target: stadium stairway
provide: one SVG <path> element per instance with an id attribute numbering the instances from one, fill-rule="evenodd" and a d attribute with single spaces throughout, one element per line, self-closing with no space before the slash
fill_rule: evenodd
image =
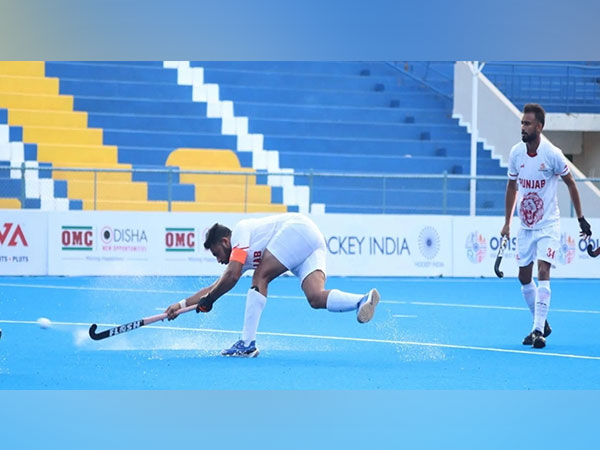
<path id="1" fill-rule="evenodd" d="M 187 95 L 181 95 L 184 90 L 174 82 L 172 74 L 158 66 L 156 71 L 146 70 L 156 64 L 139 65 L 140 70 L 93 64 L 26 62 L 2 62 L 0 66 L 0 106 L 7 108 L 7 122 L 12 134 L 20 129 L 27 146 L 33 145 L 35 149 L 27 154 L 36 161 L 27 161 L 25 165 L 39 164 L 55 169 L 46 171 L 57 181 L 64 181 L 57 193 L 68 193 L 70 208 L 117 210 L 167 210 L 169 193 L 175 210 L 203 210 L 193 185 L 179 184 L 175 175 L 176 184 L 169 189 L 165 182 L 167 174 L 162 174 L 163 180 L 154 180 L 156 174 L 145 172 L 131 174 L 132 163 L 143 160 L 136 168 L 156 167 L 151 157 L 148 162 L 144 156 L 147 152 L 143 146 L 149 143 L 170 146 L 162 149 L 156 159 L 164 170 L 169 153 L 178 146 L 177 141 L 190 143 L 178 135 L 173 141 L 159 138 L 149 130 L 160 129 L 156 121 L 148 120 L 144 115 L 100 114 L 92 116 L 85 111 L 76 111 L 78 105 L 69 91 L 74 91 L 79 94 L 91 93 L 103 99 L 128 102 L 129 98 L 140 99 L 146 106 L 152 99 L 175 98 L 186 99 L 185 106 L 195 106 Z M 249 200 L 254 202 L 244 208 L 257 211 L 285 210 L 281 204 L 272 205 L 271 197 L 277 199 L 278 192 L 255 196 L 256 186 L 249 186 Z M 24 195 L 16 196 L 16 183 L 12 182 L 12 186 L 3 191 L 2 197 L 11 196 L 12 200 L 2 202 L 7 207 L 17 207 Z M 51 78 L 63 69 L 67 71 L 74 68 L 79 69 L 79 79 Z M 216 210 L 244 210 L 243 204 L 234 205 L 227 196 L 224 205 Z M 5 152 L 13 166 L 20 160 L 11 149 L 12 143 Z M 121 157 L 115 141 L 126 144 L 132 142 L 137 146 L 122 149 L 125 157 Z M 48 200 L 44 202 L 44 209 L 67 209 L 53 204 Z M 211 144 L 210 140 L 195 139 L 191 146 Z M 215 133 L 214 123 L 204 131 Z M 161 78 L 170 82 L 164 85 L 155 82 Z M 108 76 L 111 81 L 102 81 L 99 76 Z M 56 168 L 73 168 L 73 171 L 63 171 Z M 31 190 L 32 183 L 27 182 L 26 190 Z M 90 169 L 104 169 L 95 174 Z M 26 206 L 35 207 L 35 203 L 28 202 Z M 145 125 L 146 140 L 142 137 Z M 35 172 L 27 170 L 26 175 Z"/>
<path id="2" fill-rule="evenodd" d="M 173 208 L 184 210 L 206 210 L 206 205 L 216 204 L 205 199 L 195 185 L 186 183 L 170 165 L 170 154 L 181 148 L 188 149 L 186 156 L 206 148 L 227 151 L 236 148 L 236 138 L 221 133 L 221 120 L 207 117 L 205 104 L 193 103 L 190 87 L 177 85 L 177 72 L 163 69 L 163 62 L 78 62 L 46 62 L 46 74 L 60 77 L 61 93 L 72 95 L 74 99 L 74 109 L 87 112 L 90 126 L 103 129 L 104 143 L 118 147 L 118 162 L 132 165 L 134 169 L 141 169 L 134 174 L 134 181 L 145 181 L 148 185 L 148 197 L 150 201 L 171 200 Z M 286 208 L 282 202 L 281 188 L 267 186 L 265 177 L 257 177 L 256 182 L 264 185 L 259 191 L 273 191 L 270 195 L 248 199 L 254 201 L 264 199 L 266 203 L 234 204 L 226 198 L 216 210 L 292 211 L 297 209 L 293 205 Z M 252 167 L 251 154 L 237 151 L 237 170 Z M 183 163 L 185 168 L 198 167 L 197 161 L 204 157 L 191 158 L 191 166 L 179 157 L 178 162 Z M 163 173 L 147 172 L 148 169 L 162 169 Z M 202 202 L 205 206 L 184 203 Z M 215 192 L 222 188 L 219 184 L 215 184 Z M 202 170 L 212 170 L 204 164 Z M 246 185 L 242 184 L 237 189 L 243 189 Z"/>
<path id="3" fill-rule="evenodd" d="M 23 131 L 21 127 L 8 125 L 8 110 L 0 107 L 0 209 L 18 209 L 23 208 L 32 209 L 55 210 L 82 209 L 82 200 L 67 199 L 67 182 L 63 180 L 52 180 L 51 163 L 37 162 L 37 144 L 23 143 Z"/>
<path id="4" fill-rule="evenodd" d="M 357 212 L 468 213 L 468 182 L 461 180 L 448 183 L 445 197 L 442 192 L 443 180 L 416 178 L 410 180 L 387 178 L 384 191 L 380 175 L 407 174 L 467 174 L 470 166 L 470 135 L 451 116 L 449 101 L 427 88 L 415 78 L 382 63 L 337 62 L 333 63 L 309 62 L 202 62 L 190 62 L 192 70 L 201 70 L 202 85 L 194 87 L 193 98 L 208 102 L 208 108 L 219 113 L 219 103 L 231 102 L 236 113 L 248 118 L 248 133 L 262 138 L 260 149 L 277 149 L 280 166 L 293 168 L 296 173 L 313 171 L 350 175 L 360 173 L 373 175 L 372 179 L 362 178 L 357 187 L 354 179 L 296 176 L 296 183 L 312 186 L 311 201 L 326 204 L 325 210 L 331 212 Z M 481 182 L 478 192 L 478 214 L 503 214 L 504 182 Z M 478 150 L 478 173 L 484 175 L 505 175 L 505 171 L 480 144 Z M 180 78 L 194 79 L 179 66 Z M 223 116 L 224 121 L 233 122 L 236 118 Z"/>
<path id="5" fill-rule="evenodd" d="M 19 107 L 23 94 L 2 85 L 0 101 L 8 101 L 9 120 L 23 127 L 25 141 L 37 143 L 37 159 L 58 166 L 73 164 L 79 167 L 97 166 L 109 168 L 164 169 L 162 174 L 142 169 L 121 182 L 146 189 L 137 193 L 134 201 L 164 209 L 169 199 L 174 210 L 204 210 L 192 202 L 210 202 L 205 192 L 228 192 L 218 210 L 230 210 L 248 178 L 248 199 L 265 203 L 249 203 L 247 210 L 264 205 L 263 210 L 307 210 L 309 199 L 318 210 L 338 212 L 468 213 L 468 182 L 464 180 L 382 178 L 378 175 L 413 174 L 467 174 L 469 169 L 469 134 L 452 119 L 448 102 L 417 81 L 384 63 L 202 62 L 47 62 L 34 74 L 6 73 L 4 77 L 58 77 L 35 84 L 27 95 L 38 98 L 34 106 Z M 179 174 L 178 170 L 209 170 L 211 164 L 222 170 L 255 170 L 256 176 L 241 176 L 220 186 Z M 482 184 L 478 194 L 478 214 L 502 214 L 504 201 L 496 186 Z M 90 207 L 89 192 L 77 187 L 72 174 L 53 172 L 53 178 L 67 180 L 69 199 L 77 192 L 85 210 Z M 481 146 L 478 151 L 479 174 L 506 174 Z M 372 173 L 373 178 L 310 177 L 309 172 L 325 172 L 336 174 Z M 35 108 L 38 113 L 19 115 L 18 110 Z M 104 194 L 102 201 L 114 200 Z M 264 170 L 276 175 L 263 176 Z M 125 207 L 135 208 L 133 201 Z"/>
<path id="6" fill-rule="evenodd" d="M 189 202 L 175 201 L 172 206 L 174 211 L 252 212 L 285 212 L 286 208 L 281 202 L 281 190 L 270 189 L 267 185 L 258 185 L 256 172 L 248 168 L 242 168 L 235 153 L 230 150 L 204 149 L 200 152 L 196 149 L 178 149 L 170 153 L 167 162 L 168 167 L 176 167 L 180 172 L 180 181 L 185 185 L 193 187 L 196 202 Z M 227 174 L 206 174 L 186 173 L 186 171 L 211 171 L 244 173 L 247 175 Z M 272 203 L 271 194 L 279 193 L 280 197 L 276 202 Z"/>
<path id="7" fill-rule="evenodd" d="M 69 201 L 69 209 L 103 209 L 116 210 L 121 209 L 166 210 L 166 202 L 148 202 L 147 197 L 147 186 L 143 183 L 132 182 L 131 173 L 121 172 L 98 172 L 96 182 L 97 189 L 94 195 L 94 173 L 90 171 L 60 171 L 55 168 L 93 169 L 130 169 L 129 165 L 118 164 L 116 147 L 103 145 L 102 129 L 88 128 L 86 113 L 73 111 L 73 98 L 59 94 L 59 79 L 45 77 L 44 62 L 1 62 L 0 67 L 0 105 L 8 110 L 8 125 L 23 134 L 16 139 L 29 144 L 35 144 L 36 152 L 34 157 L 39 164 L 48 163 L 53 169 L 51 173 L 53 180 L 65 180 Z M 12 148 L 11 159 L 12 164 L 19 162 Z M 55 203 L 54 209 L 61 209 L 61 202 Z"/>

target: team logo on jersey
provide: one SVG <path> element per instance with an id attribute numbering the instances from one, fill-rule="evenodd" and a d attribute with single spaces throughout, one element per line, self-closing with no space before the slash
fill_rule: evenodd
<path id="1" fill-rule="evenodd" d="M 545 171 L 546 169 L 546 167 L 544 163 L 541 163 L 539 169 L 539 171 Z"/>
<path id="2" fill-rule="evenodd" d="M 440 238 L 435 228 L 429 226 L 422 229 L 420 233 L 418 238 L 419 248 L 421 253 L 425 258 L 430 260 L 435 258 L 439 251 L 440 245 Z"/>
<path id="3" fill-rule="evenodd" d="M 467 252 L 467 256 L 469 260 L 473 263 L 481 263 L 484 259 L 487 252 L 487 243 L 485 237 L 481 234 L 476 231 L 470 233 L 467 237 L 465 245 Z"/>
<path id="4" fill-rule="evenodd" d="M 576 252 L 576 244 L 574 239 L 570 235 L 566 233 L 561 233 L 560 244 L 558 258 L 559 262 L 563 264 L 570 264 L 573 260 L 575 256 Z"/>
<path id="5" fill-rule="evenodd" d="M 529 192 L 524 196 L 520 205 L 519 212 L 520 217 L 526 225 L 530 227 L 532 226 L 541 220 L 544 214 L 544 208 L 543 201 L 536 192 Z"/>

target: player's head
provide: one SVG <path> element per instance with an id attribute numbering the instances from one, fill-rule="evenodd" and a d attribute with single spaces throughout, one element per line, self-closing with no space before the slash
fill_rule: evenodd
<path id="1" fill-rule="evenodd" d="M 205 249 L 210 250 L 219 263 L 224 264 L 228 264 L 229 262 L 231 251 L 231 230 L 227 227 L 218 223 L 216 223 L 207 231 L 204 244 Z"/>
<path id="2" fill-rule="evenodd" d="M 545 124 L 545 112 L 542 106 L 534 103 L 529 103 L 524 106 L 522 119 L 521 122 L 521 130 L 523 142 L 529 142 L 537 140 L 539 137 Z"/>

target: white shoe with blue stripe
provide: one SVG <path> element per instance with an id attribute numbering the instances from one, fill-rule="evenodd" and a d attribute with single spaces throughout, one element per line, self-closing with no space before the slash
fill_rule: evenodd
<path id="1" fill-rule="evenodd" d="M 380 299 L 380 294 L 376 289 L 372 289 L 359 301 L 357 309 L 357 319 L 359 323 L 367 323 L 374 317 L 375 309 Z"/>
<path id="2" fill-rule="evenodd" d="M 221 353 L 222 356 L 237 357 L 257 357 L 260 351 L 256 348 L 255 341 L 251 341 L 247 347 L 243 340 L 238 340 L 231 348 L 223 350 Z"/>

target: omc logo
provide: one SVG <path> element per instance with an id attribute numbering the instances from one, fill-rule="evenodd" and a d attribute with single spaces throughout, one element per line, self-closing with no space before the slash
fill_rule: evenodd
<path id="1" fill-rule="evenodd" d="M 196 236 L 194 228 L 165 228 L 165 251 L 172 252 L 192 252 L 195 250 Z"/>
<path id="2" fill-rule="evenodd" d="M 61 226 L 61 238 L 62 250 L 66 250 L 89 251 L 93 250 L 94 237 L 93 232 L 93 228 L 90 226 Z"/>
<path id="3" fill-rule="evenodd" d="M 5 245 L 5 241 L 8 247 L 17 247 L 19 243 L 25 247 L 29 246 L 28 245 L 27 241 L 20 225 L 18 223 L 15 227 L 13 223 L 4 223 L 3 228 L 0 232 L 0 245 Z"/>
<path id="4" fill-rule="evenodd" d="M 430 260 L 435 258 L 439 252 L 440 246 L 440 238 L 438 233 L 436 229 L 432 227 L 428 226 L 421 230 L 418 240 L 419 248 L 421 253 L 425 258 Z"/>
<path id="5" fill-rule="evenodd" d="M 560 244 L 558 255 L 558 259 L 560 263 L 565 264 L 570 264 L 575 257 L 576 249 L 576 244 L 574 239 L 570 235 L 566 233 L 561 233 Z"/>
<path id="6" fill-rule="evenodd" d="M 473 263 L 481 263 L 484 259 L 486 255 L 487 251 L 487 244 L 486 240 L 483 235 L 476 231 L 469 233 L 466 239 L 465 245 L 468 259 Z"/>

